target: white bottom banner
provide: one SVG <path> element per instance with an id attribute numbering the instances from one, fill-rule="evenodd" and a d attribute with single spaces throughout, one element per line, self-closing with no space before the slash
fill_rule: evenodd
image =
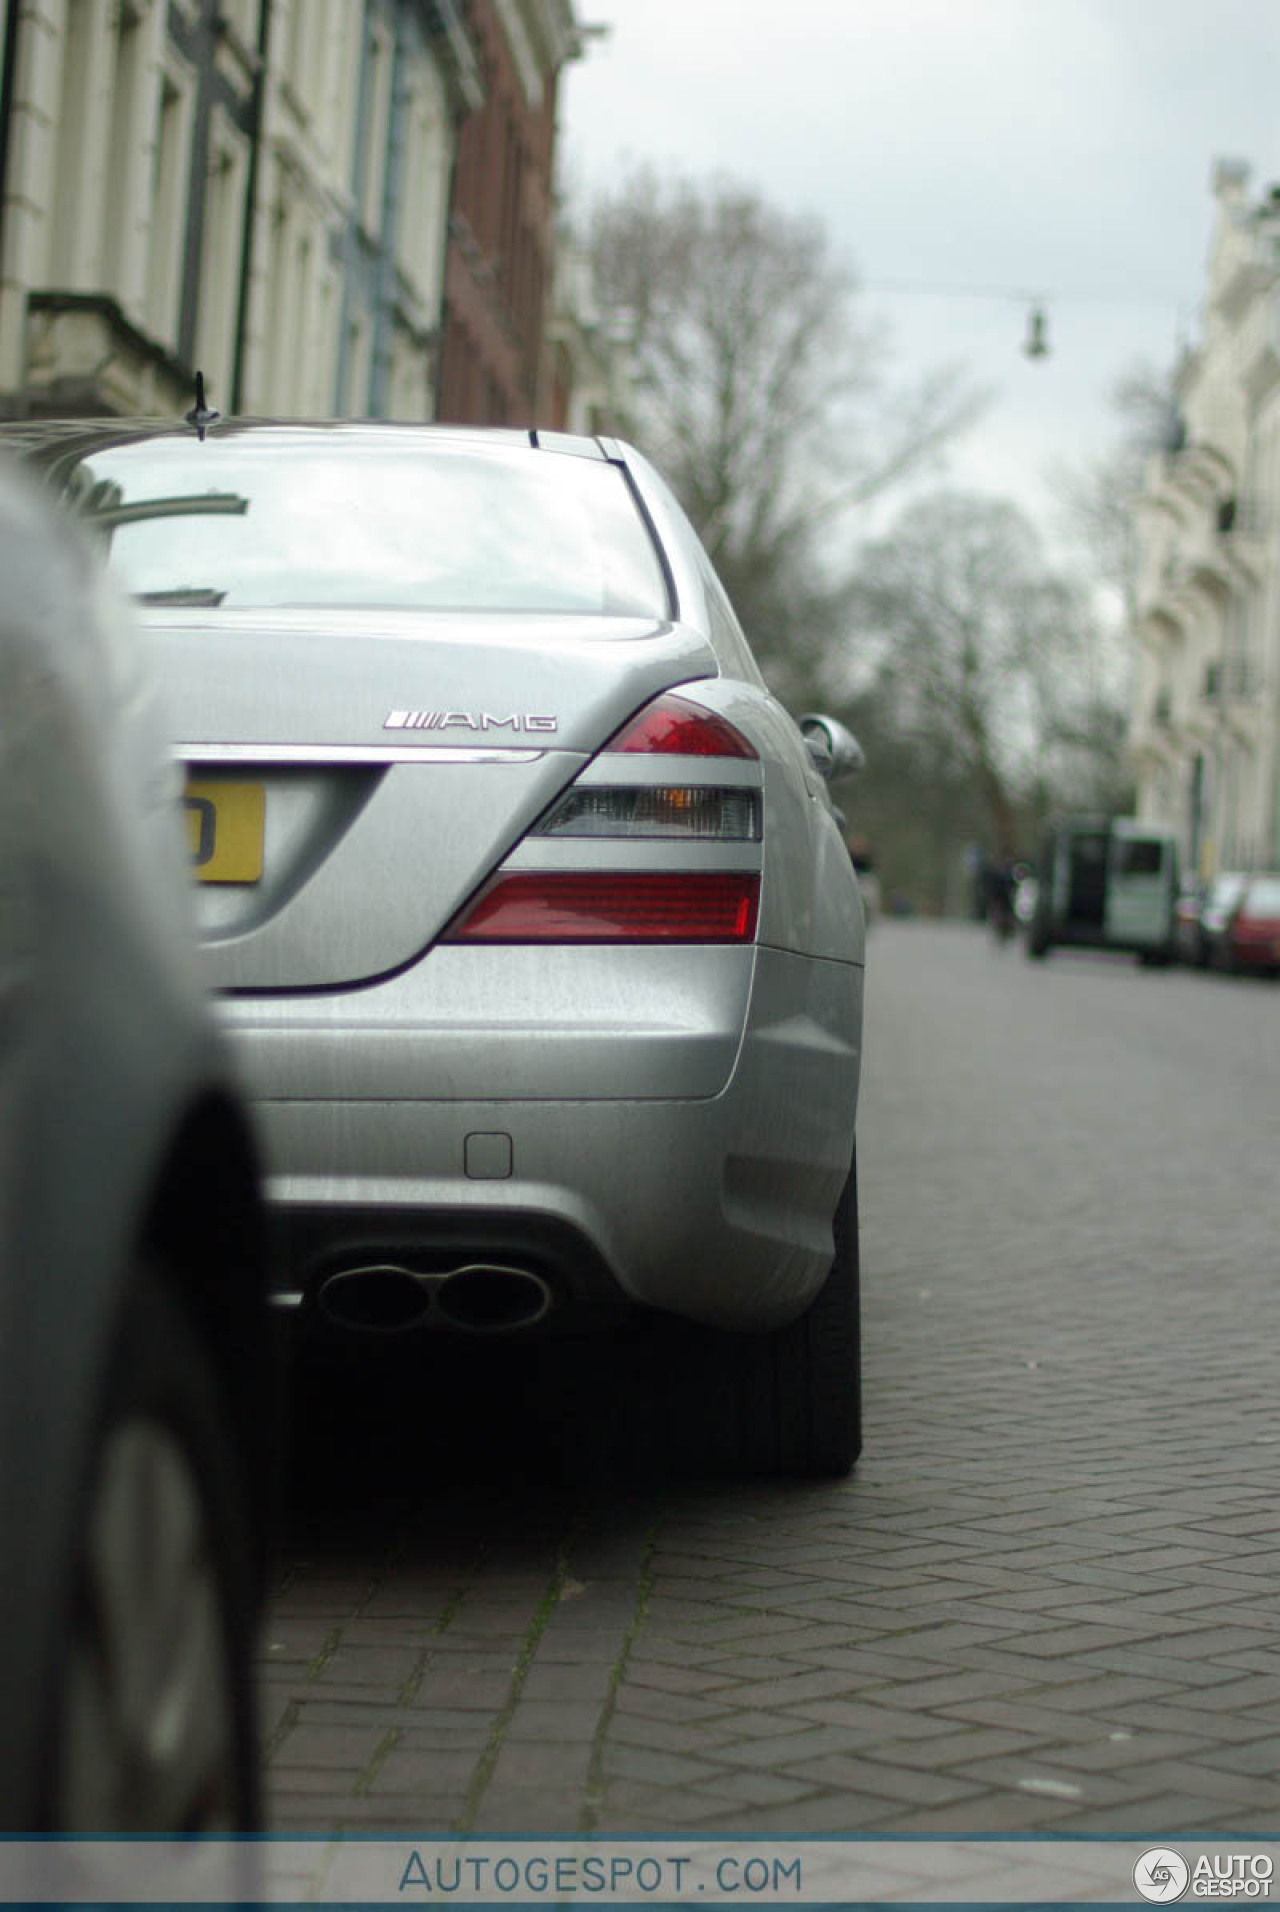
<path id="1" fill-rule="evenodd" d="M 1171 1840 L 867 1837 L 779 1840 L 681 1837 L 622 1840 L 403 1837 L 176 1841 L 161 1839 L 0 1839 L 0 1905 L 248 1905 L 615 1906 L 793 1906 L 859 1907 L 875 1905 L 1038 1906 L 1170 1904 L 1200 1900 L 1271 1903 L 1280 1839 L 1178 1837 Z"/>

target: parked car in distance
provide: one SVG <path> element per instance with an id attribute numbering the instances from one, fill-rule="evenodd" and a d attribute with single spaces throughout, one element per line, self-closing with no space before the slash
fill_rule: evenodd
<path id="1" fill-rule="evenodd" d="M 135 620 L 80 537 L 5 464 L 0 470 L 0 1152 L 0 1726 L 0 1828 L 7 1832 L 117 1833 L 252 1829 L 258 1819 L 251 1653 L 269 1539 L 273 1385 L 260 1207 L 249 1122 L 199 979 L 176 771 Z"/>
<path id="2" fill-rule="evenodd" d="M 1180 947 L 1194 966 L 1204 968 L 1221 962 L 1225 934 L 1231 915 L 1243 892 L 1248 879 L 1245 872 L 1223 872 L 1214 877 L 1202 890 L 1199 906 L 1194 918 L 1180 933 Z"/>
<path id="3" fill-rule="evenodd" d="M 1149 966 L 1168 964 L 1174 952 L 1174 912 L 1178 889 L 1178 855 L 1175 834 L 1128 819 L 1073 815 L 1056 821 L 1047 831 L 1037 863 L 1034 911 L 1027 926 L 1027 954 L 1044 959 L 1054 947 L 1087 947 L 1131 952 Z"/>
<path id="4" fill-rule="evenodd" d="M 1207 893 L 1207 886 L 1196 878 L 1184 878 L 1174 905 L 1174 952 L 1177 960 L 1198 967 L 1199 957 L 1200 919 Z"/>
<path id="5" fill-rule="evenodd" d="M 1210 960 L 1213 965 L 1236 974 L 1263 974 L 1273 977 L 1280 975 L 1280 873 L 1254 873 L 1245 877 L 1234 901 L 1228 905 L 1224 923 L 1211 944 Z"/>
<path id="6" fill-rule="evenodd" d="M 707 556 L 667 487 L 644 458 L 617 441 L 502 429 L 224 421 L 196 430 L 114 422 L 23 431 L 25 447 L 99 540 L 147 617 L 180 733 L 206 959 L 256 1094 L 284 1257 L 280 1298 L 299 1330 L 330 1344 L 439 1334 L 527 1336 L 634 1314 L 702 1330 L 702 1356 L 666 1396 L 673 1424 L 715 1413 L 753 1465 L 789 1472 L 843 1473 L 860 1448 L 855 1120 L 861 1045 L 864 921 L 855 875 L 827 791 L 861 756 L 854 738 L 821 715 L 796 723 L 769 693 Z"/>

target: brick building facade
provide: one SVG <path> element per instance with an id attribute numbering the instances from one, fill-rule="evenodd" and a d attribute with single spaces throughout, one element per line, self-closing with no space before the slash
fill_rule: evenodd
<path id="1" fill-rule="evenodd" d="M 552 278 L 553 186 L 558 80 L 566 63 L 582 54 L 582 40 L 570 0 L 473 0 L 466 18 L 479 55 L 485 99 L 460 128 L 447 250 L 437 416 L 444 421 L 528 425 L 536 423 L 545 380 L 545 324 Z"/>

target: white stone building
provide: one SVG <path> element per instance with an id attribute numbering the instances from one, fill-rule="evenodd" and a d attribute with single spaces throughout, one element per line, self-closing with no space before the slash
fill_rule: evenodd
<path id="1" fill-rule="evenodd" d="M 291 415 L 433 416 L 451 183 L 460 120 L 484 101 L 484 84 L 462 0 L 22 0 L 2 8 L 5 32 L 0 48 L 0 410 L 8 414 L 179 413 L 191 404 L 197 367 L 220 410 Z"/>
<path id="2" fill-rule="evenodd" d="M 299 416 L 374 416 L 425 419 L 433 415 L 452 170 L 460 119 L 484 100 L 479 61 L 455 0 L 272 0 L 271 52 L 266 78 L 240 410 Z"/>
<path id="3" fill-rule="evenodd" d="M 257 0 L 231 0 L 214 30 L 204 0 L 25 0 L 10 16 L 4 47 L 0 261 L 0 395 L 8 411 L 150 411 L 191 403 L 186 366 L 198 357 L 215 379 L 229 372 L 235 344 L 238 286 L 257 65 Z M 203 275 L 212 293 L 198 302 L 195 288 Z"/>
<path id="4" fill-rule="evenodd" d="M 1210 253 L 1200 338 L 1180 365 L 1175 386 L 1179 416 L 1167 449 L 1152 460 L 1138 510 L 1136 605 L 1137 666 L 1130 743 L 1137 780 L 1139 816 L 1177 828 L 1187 870 L 1204 878 L 1226 869 L 1280 868 L 1280 366 L 1280 187 L 1251 200 L 1247 166 L 1222 160 L 1213 173 L 1219 212 Z"/>

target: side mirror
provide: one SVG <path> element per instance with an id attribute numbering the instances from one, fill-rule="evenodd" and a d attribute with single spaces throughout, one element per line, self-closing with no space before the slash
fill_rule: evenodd
<path id="1" fill-rule="evenodd" d="M 858 773 L 864 768 L 865 760 L 862 748 L 852 733 L 837 720 L 823 715 L 805 714 L 799 718 L 798 725 L 816 769 L 826 782 L 835 782 Z"/>

